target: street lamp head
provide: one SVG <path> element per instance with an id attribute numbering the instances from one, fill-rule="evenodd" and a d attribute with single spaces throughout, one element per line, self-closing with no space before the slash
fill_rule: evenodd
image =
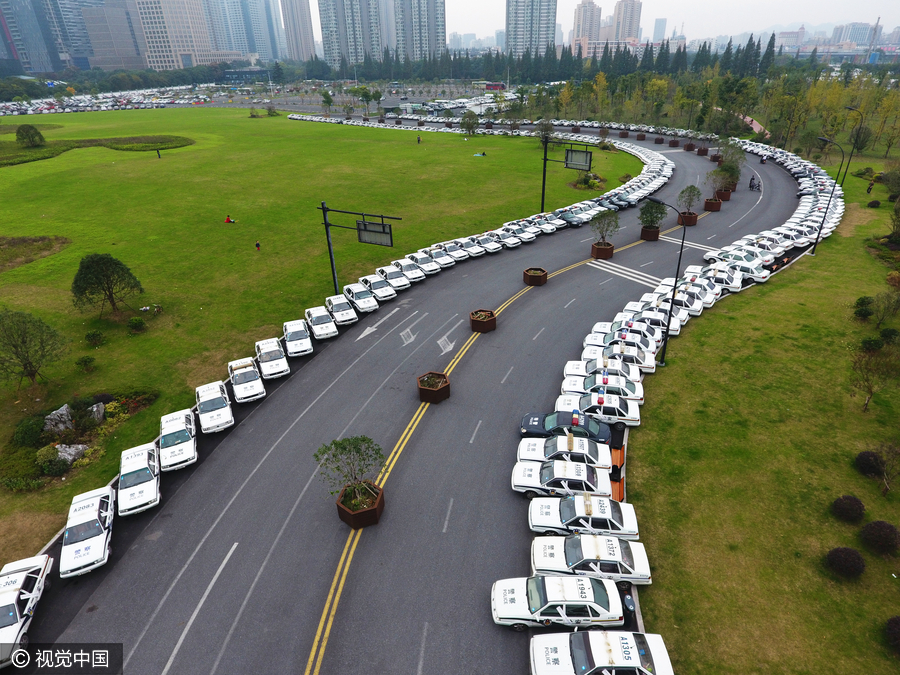
<path id="1" fill-rule="evenodd" d="M 823 136 L 819 136 L 817 140 L 822 141 L 828 143 L 834 143 L 834 140 Z"/>
<path id="2" fill-rule="evenodd" d="M 845 109 L 852 111 L 859 111 L 858 108 L 851 106 L 845 106 Z"/>
<path id="3" fill-rule="evenodd" d="M 652 196 L 648 196 L 646 200 L 659 204 L 664 204 L 664 202 L 658 198 Z"/>

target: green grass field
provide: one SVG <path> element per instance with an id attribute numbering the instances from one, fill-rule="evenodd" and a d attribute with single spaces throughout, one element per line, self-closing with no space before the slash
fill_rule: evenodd
<path id="1" fill-rule="evenodd" d="M 155 436 L 160 414 L 192 404 L 194 386 L 224 377 L 227 361 L 252 354 L 253 341 L 280 334 L 281 321 L 302 317 L 302 311 L 331 295 L 331 275 L 319 205 L 398 216 L 393 249 L 358 244 L 352 231 L 332 230 L 340 282 L 346 283 L 418 248 L 456 236 L 478 233 L 540 210 L 541 149 L 534 139 L 480 137 L 467 141 L 455 134 L 422 133 L 422 145 L 416 145 L 416 132 L 389 131 L 292 121 L 285 117 L 250 119 L 246 110 L 194 109 L 85 113 L 53 117 L 62 127 L 42 130 L 48 142 L 124 137 L 183 136 L 197 141 L 192 146 L 162 152 L 126 152 L 100 147 L 74 149 L 54 158 L 0 169 L 0 220 L 5 238 L 59 236 L 71 241 L 60 252 L 0 273 L 0 305 L 37 314 L 72 341 L 65 360 L 47 369 L 49 384 L 17 393 L 14 383 L 3 384 L 0 414 L 0 445 L 8 446 L 15 424 L 28 413 L 57 407 L 73 396 L 145 388 L 159 389 L 160 400 L 117 431 L 104 458 L 35 495 L 0 492 L 0 560 L 32 555 L 62 523 L 71 495 L 107 481 L 117 472 L 119 451 Z M 135 308 L 158 302 L 165 310 L 160 317 L 148 317 L 149 331 L 130 337 L 125 324 L 131 314 L 99 320 L 96 312 L 78 313 L 72 307 L 70 287 L 81 257 L 94 252 L 110 253 L 130 266 L 147 291 L 129 303 Z M 566 186 L 576 175 L 559 164 L 549 164 L 547 204 L 551 209 L 592 196 Z M 594 166 L 614 187 L 623 173 L 638 174 L 642 164 L 629 154 L 597 152 Z M 108 341 L 97 350 L 88 346 L 83 335 L 101 329 Z M 85 375 L 74 364 L 84 354 L 96 357 L 96 371 Z M 21 252 L 23 261 L 46 253 L 46 244 L 30 243 Z M 0 263 L 18 256 L 7 250 Z M 239 222 L 224 224 L 226 213 Z"/>

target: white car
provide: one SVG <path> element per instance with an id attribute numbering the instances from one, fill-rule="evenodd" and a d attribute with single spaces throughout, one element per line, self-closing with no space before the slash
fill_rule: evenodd
<path id="1" fill-rule="evenodd" d="M 235 422 L 226 388 L 223 382 L 219 381 L 197 387 L 195 392 L 200 426 L 203 433 L 214 433 L 233 426 Z"/>
<path id="2" fill-rule="evenodd" d="M 614 318 L 614 322 L 623 321 L 631 321 L 645 324 L 653 327 L 660 331 L 661 335 L 665 335 L 668 330 L 668 335 L 677 336 L 681 333 L 682 322 L 674 315 L 669 319 L 668 313 L 654 309 L 646 309 L 638 312 L 623 311 L 616 314 Z"/>
<path id="3" fill-rule="evenodd" d="M 580 395 L 602 391 L 620 398 L 620 399 L 633 401 L 639 405 L 644 405 L 643 386 L 640 382 L 633 382 L 624 377 L 615 375 L 605 375 L 601 373 L 583 377 L 572 376 L 564 378 L 560 388 L 560 394 Z"/>
<path id="4" fill-rule="evenodd" d="M 148 443 L 122 452 L 121 456 L 118 486 L 117 511 L 119 516 L 129 515 L 141 512 L 158 505 L 160 501 L 160 478 L 159 451 L 155 443 Z"/>
<path id="5" fill-rule="evenodd" d="M 658 344 L 662 341 L 663 331 L 642 322 L 631 319 L 611 322 L 596 322 L 591 329 L 591 333 L 596 333 L 605 334 L 617 331 L 626 331 L 632 333 L 636 333 Z"/>
<path id="6" fill-rule="evenodd" d="M 471 258 L 483 256 L 486 252 L 484 247 L 467 238 L 454 240 L 456 244 L 460 246 Z"/>
<path id="7" fill-rule="evenodd" d="M 415 264 L 424 274 L 429 275 L 437 274 L 441 271 L 441 267 L 429 256 L 421 252 L 406 254 L 406 258 Z"/>
<path id="8" fill-rule="evenodd" d="M 639 536 L 637 519 L 633 505 L 602 497 L 583 495 L 540 498 L 530 501 L 528 520 L 530 529 L 541 534 L 550 535 L 587 534 L 611 536 L 629 540 L 637 540 Z"/>
<path id="9" fill-rule="evenodd" d="M 242 403 L 260 399 L 267 394 L 259 371 L 253 358 L 245 358 L 237 360 L 228 363 L 228 371 L 235 398 L 235 402 Z"/>
<path id="10" fill-rule="evenodd" d="M 601 354 L 601 358 L 593 358 L 588 360 L 568 361 L 565 366 L 563 374 L 564 378 L 573 377 L 585 377 L 593 375 L 608 376 L 619 376 L 633 382 L 641 382 L 644 376 L 638 367 L 615 358 L 604 358 Z"/>
<path id="11" fill-rule="evenodd" d="M 650 340 L 640 334 L 624 330 L 602 334 L 598 333 L 590 333 L 583 340 L 583 348 L 592 347 L 602 347 L 622 344 L 636 347 L 644 351 L 654 355 L 658 350 L 659 345 L 654 340 Z"/>
<path id="12" fill-rule="evenodd" d="M 478 236 L 473 236 L 468 239 L 480 247 L 488 254 L 494 254 L 499 253 L 503 250 L 503 246 L 498 243 L 491 237 L 487 235 L 482 235 Z"/>
<path id="13" fill-rule="evenodd" d="M 555 411 L 567 411 L 578 410 L 620 431 L 624 430 L 626 426 L 640 426 L 640 415 L 639 404 L 635 401 L 620 398 L 605 392 L 603 389 L 598 391 L 581 395 L 573 395 L 563 394 L 556 399 Z"/>
<path id="14" fill-rule="evenodd" d="M 403 274 L 409 281 L 413 283 L 425 280 L 426 276 L 423 270 L 418 265 L 406 259 L 392 261 L 391 264 Z"/>
<path id="15" fill-rule="evenodd" d="M 160 452 L 160 466 L 162 471 L 176 470 L 195 463 L 198 459 L 195 424 L 193 410 L 185 409 L 162 416 L 160 422 L 160 436 L 158 441 Z"/>
<path id="16" fill-rule="evenodd" d="M 338 295 L 334 296 L 330 296 L 325 299 L 325 305 L 326 309 L 332 317 L 336 325 L 348 325 L 358 321 L 358 317 L 348 300 L 344 295 Z"/>
<path id="17" fill-rule="evenodd" d="M 523 243 L 533 243 L 536 239 L 535 234 L 527 231 L 524 227 L 517 225 L 507 225 L 502 228 L 502 230 L 516 237 Z"/>
<path id="18" fill-rule="evenodd" d="M 686 296 L 691 298 L 700 302 L 702 309 L 712 308 L 717 298 L 699 284 L 687 283 L 683 281 L 679 281 L 676 293 L 680 296 Z M 672 284 L 662 283 L 654 289 L 653 293 L 657 294 L 663 297 L 667 297 L 671 298 L 672 288 Z"/>
<path id="19" fill-rule="evenodd" d="M 566 536 L 543 536 L 534 539 L 531 550 L 532 574 L 565 574 L 590 576 L 628 582 L 638 585 L 648 585 L 652 583 L 651 572 L 645 549 L 643 544 L 607 536 L 574 534 Z"/>
<path id="20" fill-rule="evenodd" d="M 324 306 L 318 306 L 304 310 L 304 315 L 308 326 L 309 326 L 313 336 L 318 340 L 322 340 L 334 337 L 338 335 L 338 330 L 332 316 Z"/>
<path id="21" fill-rule="evenodd" d="M 728 245 L 722 247 L 722 251 L 727 252 L 748 253 L 762 261 L 763 264 L 768 265 L 772 264 L 775 260 L 775 256 L 769 252 L 751 245 Z"/>
<path id="22" fill-rule="evenodd" d="M 763 237 L 752 235 L 747 235 L 733 243 L 734 246 L 742 246 L 747 247 L 752 251 L 756 249 L 770 253 L 776 258 L 785 255 L 785 248 Z"/>
<path id="23" fill-rule="evenodd" d="M 294 357 L 309 354 L 313 352 L 313 346 L 308 326 L 304 319 L 283 322 L 283 337 L 288 357 Z"/>
<path id="24" fill-rule="evenodd" d="M 719 262 L 711 265 L 703 266 L 688 266 L 685 270 L 686 274 L 695 275 L 699 278 L 707 278 L 724 290 L 730 293 L 736 293 L 742 290 L 742 285 L 743 275 L 730 266 L 726 263 Z"/>
<path id="25" fill-rule="evenodd" d="M 581 361 L 587 361 L 601 359 L 617 360 L 637 367 L 642 373 L 653 373 L 656 369 L 655 356 L 635 347 L 621 344 L 604 347 L 588 347 L 583 350 L 581 356 Z"/>
<path id="26" fill-rule="evenodd" d="M 549 633 L 532 637 L 530 645 L 531 675 L 642 675 L 675 675 L 662 635 L 633 632 L 589 630 L 569 633 Z"/>
<path id="27" fill-rule="evenodd" d="M 685 310 L 689 316 L 699 316 L 703 310 L 703 304 L 699 299 L 692 297 L 680 292 L 676 289 L 674 293 L 674 303 L 673 300 L 673 294 L 670 290 L 664 293 L 653 292 L 644 294 L 641 299 L 654 303 L 659 303 L 658 306 L 666 312 L 673 305 L 676 311 L 680 309 Z"/>
<path id="28" fill-rule="evenodd" d="M 754 253 L 748 250 L 726 249 L 715 250 L 704 253 L 703 258 L 705 261 L 712 262 L 722 261 L 729 262 L 739 262 L 755 264 L 764 264 L 761 258 Z"/>
<path id="29" fill-rule="evenodd" d="M 598 471 L 589 465 L 577 462 L 568 462 L 560 460 L 551 460 L 544 462 L 519 461 L 515 464 L 512 472 L 511 485 L 514 491 L 523 493 L 527 499 L 531 499 L 540 496 L 567 495 L 586 492 L 591 494 L 608 497 L 612 496 L 612 487 L 608 471 Z"/>
<path id="30" fill-rule="evenodd" d="M 495 230 L 487 233 L 493 240 L 504 248 L 514 248 L 520 246 L 522 242 L 519 238 L 509 233 L 502 230 Z"/>
<path id="31" fill-rule="evenodd" d="M 517 460 L 521 462 L 541 462 L 549 460 L 559 460 L 587 464 L 599 471 L 609 472 L 612 468 L 612 459 L 610 446 L 587 439 L 566 435 L 547 438 L 523 438 L 518 445 L 517 454 Z"/>
<path id="32" fill-rule="evenodd" d="M 384 279 L 378 275 L 369 275 L 359 278 L 359 282 L 374 295 L 375 299 L 380 302 L 384 302 L 391 299 L 396 298 L 397 294 L 393 287 Z"/>
<path id="33" fill-rule="evenodd" d="M 290 367 L 286 356 L 279 339 L 275 338 L 255 342 L 255 348 L 256 358 L 259 364 L 262 377 L 266 379 L 274 379 L 290 374 Z"/>
<path id="34" fill-rule="evenodd" d="M 509 626 L 518 631 L 523 631 L 530 627 L 538 627 L 558 624 L 567 626 L 604 627 L 617 627 L 625 624 L 622 600 L 615 584 L 608 580 L 579 577 L 545 576 L 499 580 L 493 584 L 491 594 L 491 608 L 494 622 L 500 625 Z"/>
<path id="35" fill-rule="evenodd" d="M 60 578 L 67 578 L 84 574 L 103 565 L 108 561 L 111 551 L 111 539 L 113 520 L 115 509 L 115 493 L 112 487 L 107 486 L 73 497 L 68 514 L 66 526 L 63 536 L 59 567 Z"/>
<path id="36" fill-rule="evenodd" d="M 367 313 L 378 309 L 379 305 L 372 292 L 361 283 L 347 284 L 343 288 L 343 294 L 357 312 Z"/>
<path id="37" fill-rule="evenodd" d="M 27 633 L 35 611 L 44 589 L 49 583 L 48 576 L 51 572 L 54 560 L 49 555 L 40 555 L 6 564 L 0 570 L 0 669 L 10 665 L 13 651 L 20 648 L 27 648 L 29 641 Z"/>
<path id="38" fill-rule="evenodd" d="M 627 303 L 623 309 L 623 312 L 636 315 L 643 312 L 650 311 L 667 316 L 669 315 L 668 304 L 664 304 L 664 299 L 652 294 L 645 294 L 641 300 Z M 676 307 L 674 312 L 672 312 L 672 318 L 678 320 L 683 327 L 690 319 L 690 314 L 682 308 Z M 644 299 L 645 298 L 653 298 L 652 300 Z"/>
<path id="39" fill-rule="evenodd" d="M 428 255 L 443 269 L 454 266 L 456 261 L 448 252 L 438 246 L 434 246 L 430 248 L 419 249 L 419 252 Z"/>
<path id="40" fill-rule="evenodd" d="M 376 269 L 376 273 L 392 287 L 395 291 L 407 289 L 411 286 L 409 279 L 400 270 L 393 266 L 381 267 Z"/>
<path id="41" fill-rule="evenodd" d="M 761 264 L 757 264 L 737 262 L 732 262 L 730 265 L 732 269 L 739 273 L 744 277 L 758 283 L 764 283 L 771 277 L 772 273 L 764 268 Z"/>
<path id="42" fill-rule="evenodd" d="M 469 253 L 455 242 L 453 241 L 448 241 L 437 245 L 457 262 L 460 262 L 469 259 Z"/>

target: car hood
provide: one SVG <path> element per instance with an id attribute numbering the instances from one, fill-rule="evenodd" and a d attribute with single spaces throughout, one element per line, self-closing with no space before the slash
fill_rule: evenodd
<path id="1" fill-rule="evenodd" d="M 289 341 L 285 341 L 285 345 L 289 351 L 294 351 L 306 349 L 311 346 L 311 341 L 308 337 L 307 338 Z"/>
<path id="2" fill-rule="evenodd" d="M 568 376 L 564 378 L 561 387 L 561 393 L 571 392 L 580 394 L 585 392 L 585 381 L 586 377 L 582 376 Z"/>
<path id="3" fill-rule="evenodd" d="M 0 664 L 10 658 L 13 650 L 18 648 L 18 642 L 20 623 L 17 623 L 10 626 L 0 629 Z"/>
<path id="4" fill-rule="evenodd" d="M 343 311 L 338 311 L 333 314 L 336 321 L 346 321 L 351 320 L 355 317 L 355 313 L 351 310 L 345 310 Z"/>
<path id="5" fill-rule="evenodd" d="M 559 528 L 563 526 L 559 515 L 559 498 L 536 498 L 531 500 L 529 507 L 529 522 L 532 526 L 539 527 L 550 527 Z"/>
<path id="6" fill-rule="evenodd" d="M 196 454 L 195 445 L 195 438 L 183 443 L 165 448 L 160 450 L 160 460 L 162 465 L 166 466 L 180 462 L 183 459 Z"/>
<path id="7" fill-rule="evenodd" d="M 264 389 L 263 386 L 259 380 L 254 380 L 254 381 L 234 386 L 233 387 L 236 398 L 243 398 L 254 395 Z M 264 370 L 264 372 L 270 372 L 275 369 Z"/>
<path id="8" fill-rule="evenodd" d="M 529 610 L 527 601 L 526 584 L 527 578 L 515 578 L 496 581 L 492 587 L 491 598 L 492 608 L 499 617 L 508 619 L 521 618 L 531 618 L 532 614 Z"/>
<path id="9" fill-rule="evenodd" d="M 158 477 L 154 479 L 135 486 L 130 488 L 118 490 L 118 503 L 120 511 L 127 511 L 148 503 L 154 501 L 158 495 Z"/>
<path id="10" fill-rule="evenodd" d="M 534 487 L 540 487 L 540 477 L 541 463 L 534 461 L 518 461 L 514 466 L 512 476 L 514 485 L 525 488 Z"/>
<path id="11" fill-rule="evenodd" d="M 587 367 L 587 361 L 570 361 L 566 363 L 564 370 L 564 377 L 578 377 L 583 379 L 587 374 L 586 365 Z"/>
<path id="12" fill-rule="evenodd" d="M 566 564 L 564 547 L 565 537 L 544 536 L 535 538 L 532 544 L 531 555 L 533 569 L 536 574 L 542 571 L 562 573 L 568 573 L 568 568 Z"/>
<path id="13" fill-rule="evenodd" d="M 99 535 L 78 543 L 62 546 L 60 557 L 60 564 L 59 568 L 61 572 L 84 566 L 102 560 L 105 554 L 106 546 L 106 534 L 104 533 Z"/>
<path id="14" fill-rule="evenodd" d="M 532 675 L 572 675 L 574 671 L 574 665 L 571 658 L 569 643 L 569 633 L 552 633 L 550 634 L 537 635 L 532 638 L 530 648 L 530 655 L 532 666 Z"/>
<path id="15" fill-rule="evenodd" d="M 580 395 L 561 395 L 556 399 L 555 411 L 571 411 L 575 409 L 580 409 L 581 397 Z"/>
<path id="16" fill-rule="evenodd" d="M 198 413 L 200 420 L 202 426 L 207 427 L 217 425 L 232 418 L 231 412 L 228 407 L 225 407 L 217 410 L 205 413 Z"/>

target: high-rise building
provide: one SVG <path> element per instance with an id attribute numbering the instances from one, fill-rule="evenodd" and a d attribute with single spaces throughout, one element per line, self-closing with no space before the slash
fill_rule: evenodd
<path id="1" fill-rule="evenodd" d="M 26 0 L 0 0 L 0 18 L 2 22 L 0 36 L 11 58 L 18 60 L 26 73 L 46 73 L 61 69 L 62 65 L 44 8 L 38 3 L 33 3 Z"/>
<path id="2" fill-rule="evenodd" d="M 107 70 L 142 70 L 147 68 L 147 42 L 143 31 L 137 6 L 135 0 L 107 0 L 103 5 L 83 8 L 83 18 L 93 51 L 90 60 L 90 67 L 97 67 Z"/>
<path id="3" fill-rule="evenodd" d="M 630 38 L 637 39 L 639 36 L 640 20 L 642 3 L 638 0 L 618 0 L 615 6 L 613 18 L 614 34 L 615 41 L 624 41 Z"/>
<path id="4" fill-rule="evenodd" d="M 579 44 L 583 54 L 587 54 L 588 42 L 599 40 L 602 17 L 601 7 L 597 5 L 591 0 L 583 0 L 575 8 L 574 26 L 571 40 L 573 52 Z"/>
<path id="5" fill-rule="evenodd" d="M 862 46 L 868 46 L 872 39 L 872 32 L 877 28 L 871 24 L 855 22 L 837 26 L 834 29 L 832 37 L 832 43 L 837 44 L 845 42 L 852 42 Z M 877 29 L 879 35 L 875 38 L 880 37 L 882 26 L 879 25 Z"/>
<path id="6" fill-rule="evenodd" d="M 407 56 L 413 61 L 438 55 L 446 48 L 446 21 L 444 0 L 395 0 L 394 5 L 396 28 L 397 52 L 402 60 Z M 464 46 L 467 35 L 463 34 L 462 40 Z"/>
<path id="7" fill-rule="evenodd" d="M 653 43 L 658 43 L 662 42 L 665 36 L 667 22 L 667 18 L 657 18 L 654 24 Z"/>
<path id="8" fill-rule="evenodd" d="M 526 52 L 544 54 L 548 45 L 555 44 L 556 17 L 557 5 L 556 0 L 506 0 L 506 52 L 518 57 Z"/>
<path id="9" fill-rule="evenodd" d="M 323 40 L 324 60 L 333 68 L 340 68 L 342 56 L 348 64 L 363 63 L 366 54 L 378 58 L 382 53 L 382 33 L 378 0 L 319 0 L 319 13 Z M 395 10 L 402 4 L 402 0 L 396 0 Z"/>
<path id="10" fill-rule="evenodd" d="M 504 50 L 506 45 L 506 30 L 495 30 L 495 44 L 499 49 Z"/>
<path id="11" fill-rule="evenodd" d="M 382 39 L 381 37 L 382 49 L 387 48 L 392 54 L 396 49 L 397 45 L 396 36 L 395 7 L 394 9 L 395 0 L 379 0 L 379 9 Z"/>
<path id="12" fill-rule="evenodd" d="M 240 58 L 242 52 L 232 50 L 224 51 L 214 48 L 211 39 L 202 0 L 135 0 L 147 46 L 147 62 L 149 67 L 156 70 L 173 70 Z"/>
<path id="13" fill-rule="evenodd" d="M 281 6 L 284 18 L 284 28 L 288 58 L 299 61 L 311 60 L 315 56 L 314 37 L 309 0 L 281 0 Z"/>
<path id="14" fill-rule="evenodd" d="M 462 37 L 459 33 L 455 32 L 451 32 L 448 39 L 448 46 L 450 50 L 458 51 L 462 49 Z"/>
<path id="15" fill-rule="evenodd" d="M 92 54 L 91 44 L 81 9 L 101 6 L 105 0 L 40 0 L 33 3 L 37 14 L 46 24 L 46 28 L 49 32 L 48 47 L 56 54 L 63 65 L 74 65 L 81 69 L 90 69 L 89 58 Z"/>

